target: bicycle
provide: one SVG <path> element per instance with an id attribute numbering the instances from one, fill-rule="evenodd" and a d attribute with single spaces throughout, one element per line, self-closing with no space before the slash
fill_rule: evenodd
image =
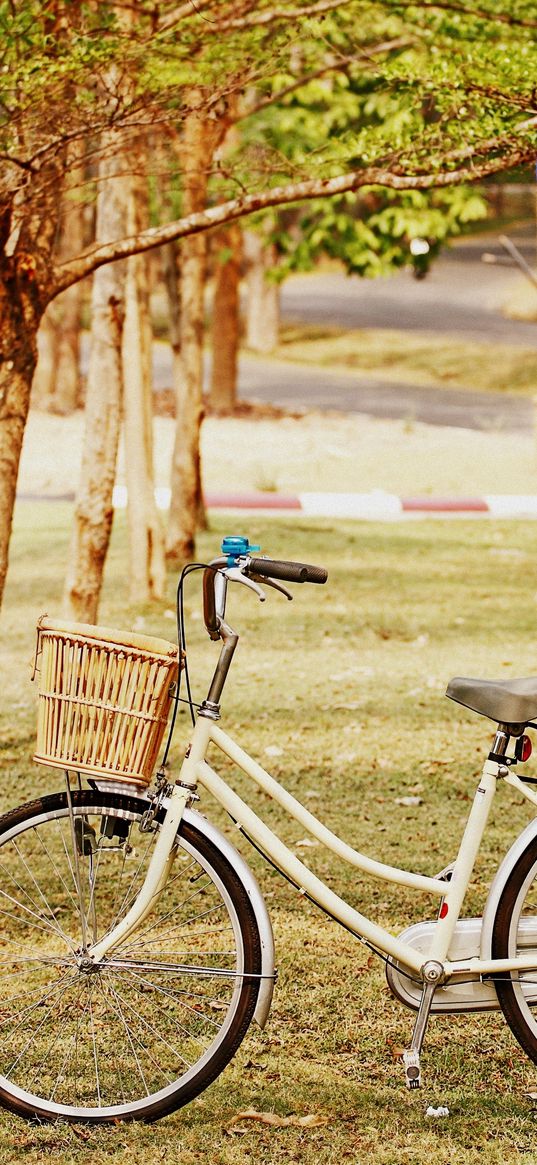
<path id="1" fill-rule="evenodd" d="M 248 839 L 301 893 L 385 959 L 388 984 L 395 997 L 417 1012 L 410 1042 L 403 1058 L 407 1087 L 420 1087 L 420 1052 L 430 1014 L 499 1009 L 528 1057 L 537 1062 L 537 917 L 531 898 L 537 875 L 537 818 L 520 834 L 498 868 L 481 918 L 461 918 L 461 910 L 499 779 L 537 805 L 531 780 L 514 775 L 514 766 L 527 760 L 532 748 L 525 729 L 537 726 L 537 678 L 496 682 L 456 677 L 448 686 L 447 695 L 497 724 L 455 862 L 433 877 L 393 867 L 360 853 L 335 835 L 220 728 L 221 699 L 239 637 L 226 621 L 228 583 L 245 586 L 263 600 L 266 585 L 291 596 L 282 583 L 325 583 L 323 568 L 259 557 L 245 538 L 230 538 L 214 561 L 185 569 L 203 569 L 204 627 L 221 649 L 206 699 L 198 708 L 187 753 L 175 781 L 162 766 L 151 789 L 117 773 L 114 780 L 95 771 L 95 760 L 66 767 L 66 789 L 8 812 L 0 820 L 0 907 L 4 928 L 0 944 L 1 985 L 0 1100 L 9 1109 L 28 1118 L 96 1123 L 127 1119 L 156 1120 L 190 1101 L 216 1078 L 236 1052 L 253 1018 L 263 1028 L 268 1018 L 276 976 L 271 922 L 255 876 L 229 840 L 195 808 L 203 789 L 212 794 Z M 287 847 L 206 760 L 209 747 L 225 756 L 325 847 L 360 871 L 438 898 L 438 916 L 393 935 L 340 898 Z M 67 701 L 73 699 L 86 647 L 71 651 Z M 102 703 L 90 716 L 95 731 L 105 715 Z M 77 739 L 76 716 L 69 731 L 72 745 Z M 185 647 L 184 622 L 180 616 L 180 646 Z"/>

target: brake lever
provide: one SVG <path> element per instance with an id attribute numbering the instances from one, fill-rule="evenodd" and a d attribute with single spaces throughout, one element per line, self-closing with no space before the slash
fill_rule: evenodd
<path id="1" fill-rule="evenodd" d="M 283 594 L 288 600 L 292 601 L 294 596 L 285 588 L 280 583 L 276 583 L 275 581 L 264 576 L 254 575 L 249 575 L 249 579 L 262 579 L 264 586 L 269 586 Z"/>
<path id="2" fill-rule="evenodd" d="M 260 601 L 262 602 L 266 601 L 266 596 L 264 592 L 257 582 L 253 580 L 250 576 L 246 576 L 239 567 L 229 567 L 224 572 L 226 577 L 232 581 L 238 582 L 252 589 L 258 596 Z M 267 582 L 267 580 L 262 581 Z"/>

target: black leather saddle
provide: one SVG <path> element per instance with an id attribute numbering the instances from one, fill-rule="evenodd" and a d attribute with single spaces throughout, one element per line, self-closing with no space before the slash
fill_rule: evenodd
<path id="1" fill-rule="evenodd" d="M 537 677 L 494 681 L 463 677 L 455 677 L 449 683 L 446 692 L 448 697 L 466 707 L 499 723 L 517 727 L 521 730 L 529 723 L 537 718 Z"/>

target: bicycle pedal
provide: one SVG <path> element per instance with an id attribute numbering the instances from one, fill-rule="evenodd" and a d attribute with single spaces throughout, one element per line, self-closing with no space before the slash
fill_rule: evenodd
<path id="1" fill-rule="evenodd" d="M 420 1058 L 419 1053 L 415 1050 L 404 1050 L 403 1057 L 403 1061 L 405 1068 L 406 1084 L 408 1089 L 416 1089 L 421 1087 L 421 1075 Z"/>

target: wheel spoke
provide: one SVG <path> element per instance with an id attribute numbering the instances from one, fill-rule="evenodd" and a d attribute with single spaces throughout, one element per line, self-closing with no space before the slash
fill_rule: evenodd
<path id="1" fill-rule="evenodd" d="M 124 888 L 122 881 L 126 864 L 126 853 L 123 854 L 123 860 L 118 879 L 116 895 L 112 908 L 112 918 L 109 926 L 108 933 L 116 926 L 119 918 L 125 914 L 136 898 L 140 885 L 147 860 L 151 842 L 151 838 L 149 836 L 136 868 L 132 873 L 128 886 Z"/>
<path id="2" fill-rule="evenodd" d="M 123 997 L 116 990 L 116 994 L 120 1002 L 123 1004 L 133 1017 L 133 1022 L 136 1021 L 149 1033 L 153 1036 L 176 1057 L 177 1061 L 182 1062 L 188 1069 L 191 1065 L 173 1045 L 160 1034 L 153 1024 L 146 1020 L 140 1012 Z"/>
<path id="3" fill-rule="evenodd" d="M 146 984 L 159 993 L 173 1000 L 176 999 L 180 1000 L 182 1008 L 188 1011 L 198 1018 L 202 1018 L 204 1022 L 209 1024 L 216 1029 L 220 1026 L 216 1021 L 200 1013 L 188 1005 L 183 997 L 188 995 L 190 998 L 190 993 L 183 991 L 172 991 L 168 988 L 164 988 L 159 984 L 147 979 L 143 976 L 135 974 L 133 971 L 129 971 L 130 976 L 142 984 Z M 215 998 L 208 998 L 200 994 L 196 997 L 205 1002 L 209 1005 L 215 1002 L 221 1003 Z"/>
<path id="4" fill-rule="evenodd" d="M 150 1093 L 134 1042 L 131 1033 L 129 1026 L 125 1019 L 121 1006 L 120 1006 L 117 994 L 112 983 L 110 983 L 109 988 L 112 999 L 112 1003 L 124 1031 L 125 1038 L 132 1051 L 138 1073 L 142 1082 L 145 1093 L 148 1097 Z"/>
<path id="5" fill-rule="evenodd" d="M 171 911 L 161 919 L 153 921 L 144 931 L 136 932 L 135 937 L 136 941 L 126 945 L 123 949 L 127 951 L 139 945 L 145 945 L 148 936 L 158 925 L 159 933 L 156 939 L 148 941 L 151 942 L 156 941 L 160 943 L 163 938 L 167 938 L 177 932 L 183 932 L 186 927 L 188 927 L 199 920 L 203 919 L 216 912 L 222 912 L 224 908 L 222 903 L 218 903 L 213 907 L 191 919 L 181 921 L 174 927 L 168 927 L 164 934 L 160 928 L 159 923 L 163 923 L 171 916 Z M 198 935 L 213 934 L 217 931 L 215 927 L 210 929 L 194 933 L 193 937 L 198 937 Z M 220 929 L 229 931 L 232 927 L 228 926 Z"/>
<path id="6" fill-rule="evenodd" d="M 129 1034 L 129 1043 L 135 1056 L 139 1070 L 140 1075 L 146 1091 L 146 1095 L 150 1096 L 150 1093 L 138 1054 L 135 1050 L 134 1044 L 136 1043 L 148 1062 L 156 1069 L 159 1076 L 164 1078 L 169 1085 L 173 1080 L 173 1076 L 170 1073 L 165 1071 L 161 1059 L 156 1059 L 151 1052 L 145 1043 L 137 1036 L 132 1024 L 128 1024 L 123 1015 L 120 998 L 113 985 L 110 985 L 121 1017 L 122 1023 L 125 1024 Z"/>
<path id="7" fill-rule="evenodd" d="M 23 864 L 38 892 L 38 895 L 42 900 L 45 910 L 51 915 L 51 927 L 68 943 L 68 937 L 59 925 L 45 896 L 41 890 L 33 874 L 24 858 L 20 854 Z M 40 909 L 36 901 L 28 891 L 14 876 L 10 871 L 7 871 L 4 864 L 0 862 L 0 878 L 3 880 L 7 877 L 15 886 L 28 900 L 35 909 L 35 915 L 43 921 L 42 908 Z M 13 897 L 10 899 L 22 907 L 20 900 Z"/>
<path id="8" fill-rule="evenodd" d="M 61 984 L 56 983 L 52 987 L 41 999 L 17 1014 L 19 1021 L 15 1028 L 10 1033 L 11 1038 L 18 1033 L 21 1028 L 27 1029 L 29 1016 L 33 1014 L 38 1007 L 44 1007 L 47 1002 L 53 996 L 58 994 Z M 56 1007 L 56 1001 L 52 1000 L 48 1005 L 45 1014 L 36 1027 L 32 1029 L 30 1036 L 16 1058 L 4 1072 L 5 1075 L 11 1074 L 29 1048 L 33 1045 L 34 1041 L 46 1022 L 51 1009 Z"/>
<path id="9" fill-rule="evenodd" d="M 98 1104 L 101 1105 L 100 1079 L 99 1076 L 98 1059 L 95 1032 L 95 1026 L 93 1013 L 91 987 L 88 993 L 88 1000 L 90 1019 L 93 1056 Z"/>

